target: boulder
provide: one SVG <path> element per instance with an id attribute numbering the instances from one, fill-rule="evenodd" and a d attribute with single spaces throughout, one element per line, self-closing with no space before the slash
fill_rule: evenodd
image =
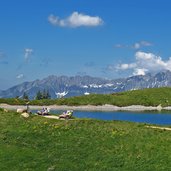
<path id="1" fill-rule="evenodd" d="M 157 110 L 160 111 L 162 110 L 162 107 L 160 103 L 157 107 Z"/>
<path id="2" fill-rule="evenodd" d="M 6 109 L 4 109 L 4 112 L 10 112 Z"/>
<path id="3" fill-rule="evenodd" d="M 30 116 L 28 113 L 25 112 L 21 114 L 22 117 L 27 118 Z"/>
<path id="4" fill-rule="evenodd" d="M 18 109 L 17 108 L 17 113 L 22 113 L 28 111 L 25 109 L 20 109 L 22 108 Z"/>

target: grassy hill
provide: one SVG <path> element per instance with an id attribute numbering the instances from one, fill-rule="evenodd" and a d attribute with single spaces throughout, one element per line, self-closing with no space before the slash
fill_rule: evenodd
<path id="1" fill-rule="evenodd" d="M 57 170 L 61 171 L 68 170 L 73 171 L 88 170 L 101 171 L 105 170 L 118 171 L 131 171 L 136 170 L 145 171 L 150 170 L 161 171 L 170 170 L 171 166 L 170 159 L 171 161 L 171 132 L 169 131 L 150 129 L 152 128 L 146 128 L 144 124 L 140 124 L 115 121 L 104 121 L 80 119 L 70 120 L 53 120 L 37 116 L 32 116 L 27 119 L 20 117 L 20 115 L 14 112 L 10 112 L 6 113 L 1 110 L 0 111 L 0 170 L 4 171 L 9 170 L 17 171 L 20 170 L 48 171 Z"/>
<path id="2" fill-rule="evenodd" d="M 118 106 L 140 105 L 149 106 L 158 106 L 160 103 L 162 106 L 166 106 L 171 105 L 171 88 L 167 87 L 163 87 L 165 88 L 153 88 L 141 90 L 127 91 L 128 92 L 116 93 L 107 95 L 97 94 L 92 94 L 87 96 L 83 96 L 67 98 L 60 99 L 40 100 L 32 100 L 29 104 L 36 105 L 51 105 L 55 104 L 60 105 L 74 105 L 78 106 L 81 105 L 99 105 L 110 104 Z M 20 99 L 0 99 L 0 103 L 15 104 L 25 104 L 25 101 Z"/>

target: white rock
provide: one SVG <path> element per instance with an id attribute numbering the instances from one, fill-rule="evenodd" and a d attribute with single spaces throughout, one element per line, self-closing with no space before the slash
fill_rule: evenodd
<path id="1" fill-rule="evenodd" d="M 26 109 L 20 109 L 22 108 L 18 109 L 17 108 L 17 113 L 22 113 L 26 111 Z"/>
<path id="2" fill-rule="evenodd" d="M 29 114 L 25 112 L 26 113 L 22 113 L 21 116 L 25 118 L 28 118 L 29 116 Z"/>
<path id="3" fill-rule="evenodd" d="M 4 112 L 8 112 L 8 110 L 6 109 L 4 109 Z"/>

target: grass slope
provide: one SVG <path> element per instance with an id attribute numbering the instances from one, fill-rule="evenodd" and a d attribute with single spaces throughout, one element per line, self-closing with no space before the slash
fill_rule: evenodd
<path id="1" fill-rule="evenodd" d="M 149 106 L 157 106 L 160 104 L 163 106 L 167 106 L 171 105 L 171 88 L 167 87 L 163 87 L 165 88 L 154 88 L 141 90 L 129 91 L 120 93 L 116 93 L 107 95 L 97 94 L 93 94 L 86 96 L 73 97 L 69 98 L 58 99 L 38 100 L 32 100 L 29 104 L 36 105 L 55 105 L 53 104 L 60 105 L 77 105 L 75 106 L 84 105 L 99 105 L 110 104 L 118 106 L 140 105 Z M 0 103 L 15 104 L 25 104 L 25 101 L 20 99 L 0 99 Z"/>
<path id="2" fill-rule="evenodd" d="M 149 171 L 153 170 L 158 171 L 165 171 L 171 169 L 171 131 L 156 130 L 144 127 L 146 125 L 125 122 L 113 121 L 83 120 L 50 120 L 37 116 L 33 116 L 27 119 L 21 118 L 19 114 L 13 112 L 5 113 L 1 109 L 0 114 L 0 171 L 16 171 L 20 170 L 49 171 L 55 170 L 64 171 L 90 170 L 105 171 L 132 171 L 136 170 L 143 171 Z"/>
<path id="3" fill-rule="evenodd" d="M 158 106 L 160 103 L 162 106 L 166 106 L 171 105 L 171 88 L 152 88 L 154 89 L 149 89 L 130 91 L 106 95 L 98 94 L 94 94 L 87 96 L 74 97 L 62 99 L 61 99 L 55 102 L 58 104 L 77 105 L 88 105 L 86 104 L 95 105 L 99 105 L 110 104 L 118 106 L 140 105 L 149 106 Z"/>

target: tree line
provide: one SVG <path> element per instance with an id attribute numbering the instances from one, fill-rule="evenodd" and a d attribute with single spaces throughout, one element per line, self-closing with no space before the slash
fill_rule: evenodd
<path id="1" fill-rule="evenodd" d="M 37 91 L 35 98 L 37 100 L 47 99 L 51 99 L 51 97 L 49 91 L 44 89 L 43 91 L 39 91 L 41 90 Z M 25 92 L 24 91 L 22 98 L 25 100 L 29 100 L 29 97 L 27 93 Z"/>

